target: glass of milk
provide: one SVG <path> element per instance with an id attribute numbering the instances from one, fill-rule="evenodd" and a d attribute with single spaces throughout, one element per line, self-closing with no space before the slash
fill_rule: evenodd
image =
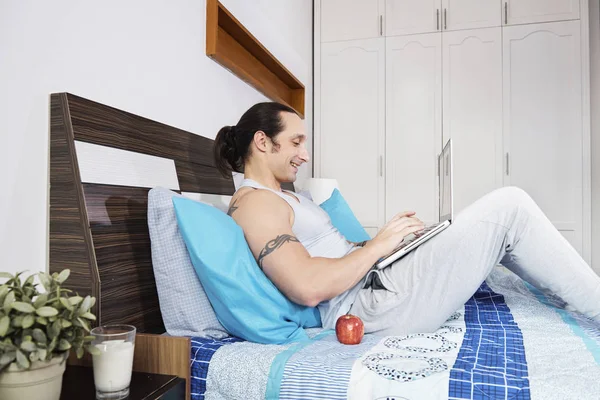
<path id="1" fill-rule="evenodd" d="M 114 324 L 101 326 L 92 329 L 91 334 L 96 338 L 90 343 L 99 350 L 99 354 L 93 355 L 93 372 L 97 399 L 123 399 L 128 397 L 132 371 L 136 330 L 135 326 Z"/>

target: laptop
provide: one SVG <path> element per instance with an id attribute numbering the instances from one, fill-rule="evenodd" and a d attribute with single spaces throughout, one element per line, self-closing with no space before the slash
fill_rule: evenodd
<path id="1" fill-rule="evenodd" d="M 439 222 L 425 228 L 416 235 L 410 235 L 405 238 L 396 249 L 376 262 L 374 267 L 381 269 L 386 267 L 415 249 L 419 246 L 443 231 L 452 224 L 453 214 L 453 201 L 452 178 L 453 174 L 452 159 L 451 139 L 449 139 L 438 157 L 438 164 L 439 178 L 438 182 L 439 188 Z"/>

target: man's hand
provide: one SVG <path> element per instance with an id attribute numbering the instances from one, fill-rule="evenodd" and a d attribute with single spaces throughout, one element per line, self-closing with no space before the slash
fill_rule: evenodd
<path id="1" fill-rule="evenodd" d="M 394 216 L 389 222 L 384 225 L 375 237 L 367 243 L 367 246 L 374 247 L 380 254 L 385 255 L 394 250 L 403 240 L 407 236 L 423 229 L 425 226 L 423 222 L 413 215 L 417 214 L 413 211 L 405 211 Z"/>

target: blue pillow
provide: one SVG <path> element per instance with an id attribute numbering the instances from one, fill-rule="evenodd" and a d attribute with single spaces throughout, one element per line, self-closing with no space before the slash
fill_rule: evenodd
<path id="1" fill-rule="evenodd" d="M 320 205 L 328 214 L 334 227 L 338 229 L 346 239 L 352 242 L 361 242 L 371 239 L 366 231 L 357 219 L 338 189 L 336 187 L 330 197 L 322 203 Z"/>
<path id="2" fill-rule="evenodd" d="M 246 241 L 242 230 L 231 217 L 216 208 L 184 198 L 172 197 L 179 227 L 195 270 L 212 305 L 218 319 L 227 331 L 233 335 L 252 342 L 271 344 L 282 344 L 309 339 L 303 328 L 320 327 L 322 322 L 317 308 L 298 305 L 288 300 L 266 276 L 260 269 Z"/>

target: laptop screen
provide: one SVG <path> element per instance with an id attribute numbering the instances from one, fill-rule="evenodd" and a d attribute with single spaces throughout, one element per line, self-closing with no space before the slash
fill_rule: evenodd
<path id="1" fill-rule="evenodd" d="M 448 141 L 439 157 L 440 178 L 439 185 L 440 200 L 439 205 L 440 222 L 452 219 L 452 175 L 451 140 Z"/>

